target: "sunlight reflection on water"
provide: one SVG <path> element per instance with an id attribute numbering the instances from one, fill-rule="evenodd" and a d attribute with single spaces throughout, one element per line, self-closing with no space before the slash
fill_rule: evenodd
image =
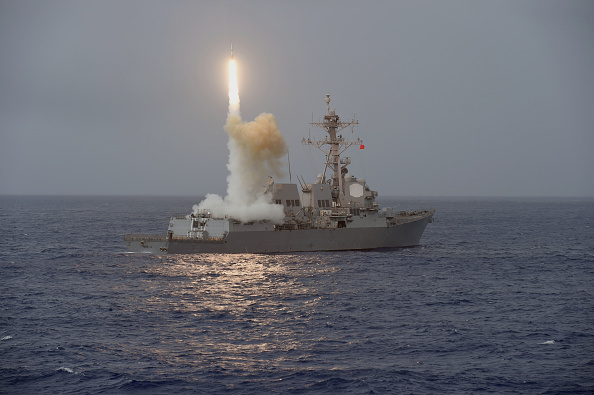
<path id="1" fill-rule="evenodd" d="M 329 290 L 318 289 L 337 269 L 332 255 L 317 254 L 307 255 L 260 255 L 246 254 L 236 255 L 205 254 L 161 257 L 153 261 L 153 265 L 145 267 L 146 276 L 143 282 L 144 289 L 152 289 L 151 296 L 142 302 L 138 308 L 149 314 L 171 316 L 165 322 L 170 328 L 153 349 L 160 359 L 184 359 L 191 365 L 210 363 L 227 368 L 240 366 L 248 370 L 253 365 L 293 363 L 305 359 L 315 343 L 321 340 L 312 329 L 313 321 L 325 322 L 320 315 L 325 301 L 322 295 Z"/>

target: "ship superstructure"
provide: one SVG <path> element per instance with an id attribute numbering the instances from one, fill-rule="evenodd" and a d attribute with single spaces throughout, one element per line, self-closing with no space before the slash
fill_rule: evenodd
<path id="1" fill-rule="evenodd" d="M 272 204 L 282 205 L 285 216 L 281 224 L 268 220 L 240 221 L 229 216 L 216 216 L 208 209 L 199 210 L 193 214 L 171 217 L 166 235 L 127 234 L 123 237 L 127 243 L 129 251 L 167 254 L 184 253 L 269 253 L 309 251 L 355 250 L 417 246 L 428 223 L 432 222 L 433 210 L 421 210 L 410 212 L 397 212 L 392 208 L 380 208 L 375 199 L 378 194 L 369 187 L 364 179 L 352 176 L 346 167 L 351 163 L 351 159 L 340 155 L 350 147 L 364 144 L 361 140 L 348 140 L 338 133 L 359 123 L 355 120 L 343 122 L 330 107 L 330 95 L 326 95 L 327 113 L 321 122 L 312 122 L 311 126 L 321 127 L 327 134 L 326 138 L 319 140 L 303 139 L 302 144 L 315 146 L 325 153 L 324 168 L 313 183 L 300 182 L 300 188 L 294 183 L 276 183 L 271 177 L 263 187 Z"/>

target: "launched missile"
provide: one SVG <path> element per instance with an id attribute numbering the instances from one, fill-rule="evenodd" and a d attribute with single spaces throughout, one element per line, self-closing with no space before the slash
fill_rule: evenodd
<path id="1" fill-rule="evenodd" d="M 234 114 L 238 116 L 240 115 L 239 110 L 239 98 L 237 78 L 236 61 L 232 58 L 234 57 L 232 43 L 229 64 L 229 113 Z"/>

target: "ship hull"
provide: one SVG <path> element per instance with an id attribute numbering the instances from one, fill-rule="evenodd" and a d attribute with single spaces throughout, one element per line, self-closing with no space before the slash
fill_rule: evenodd
<path id="1" fill-rule="evenodd" d="M 421 237 L 428 223 L 432 221 L 433 212 L 423 218 L 406 223 L 387 227 L 315 229 L 295 230 L 260 230 L 237 232 L 231 232 L 222 240 L 168 239 L 164 236 L 156 235 L 126 235 L 125 240 L 130 252 L 145 252 L 157 254 L 231 253 L 275 253 L 320 251 L 365 250 L 373 249 L 410 247 L 419 245 Z"/>

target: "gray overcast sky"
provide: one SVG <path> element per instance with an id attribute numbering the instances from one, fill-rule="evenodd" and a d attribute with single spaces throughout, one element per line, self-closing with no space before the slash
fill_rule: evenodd
<path id="1" fill-rule="evenodd" d="M 273 112 L 290 149 L 292 174 L 313 182 L 323 160 L 321 152 L 301 145 L 301 139 L 308 136 L 313 112 L 316 121 L 325 113 L 325 93 L 332 93 L 332 106 L 345 121 L 355 116 L 361 124 L 355 131 L 365 142 L 365 150 L 350 150 L 352 174 L 366 179 L 381 195 L 594 196 L 594 1 L 260 1 L 0 1 L 0 194 L 124 194 L 185 195 L 224 194 L 226 189 L 227 137 L 222 128 L 227 114 L 227 65 L 231 43 L 237 60 L 242 117 L 247 121 L 262 112 Z M 312 136 L 321 136 L 321 132 L 311 129 Z"/>

